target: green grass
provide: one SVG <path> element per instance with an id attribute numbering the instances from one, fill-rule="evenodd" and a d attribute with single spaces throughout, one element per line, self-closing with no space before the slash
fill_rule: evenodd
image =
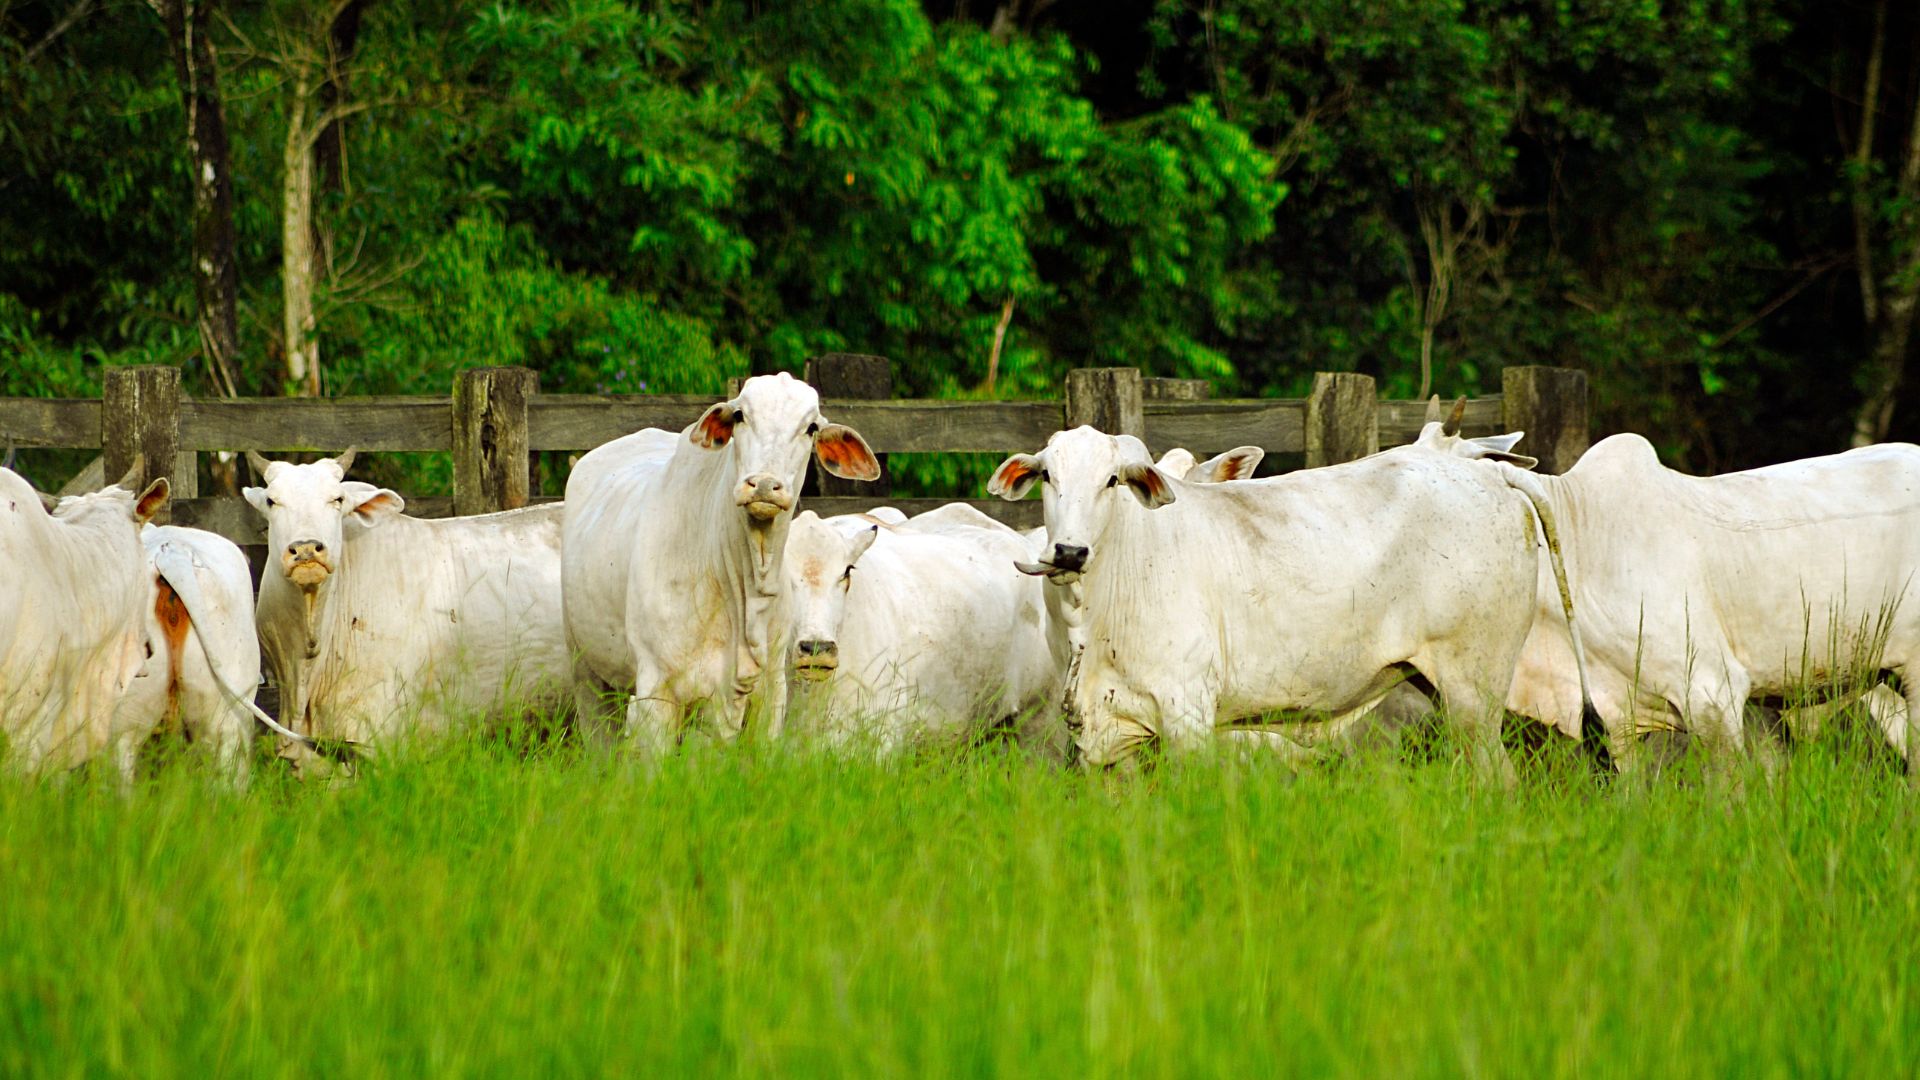
<path id="1" fill-rule="evenodd" d="M 1920 805 L 1884 762 L 1819 746 L 1801 749 L 1779 782 L 1734 801 L 1679 769 L 1650 782 L 1599 782 L 1568 747 L 1527 762 L 1518 792 L 1485 791 L 1448 757 L 1375 759 L 1307 771 L 1194 760 L 1125 783 L 1061 772 L 1004 749 L 888 767 L 782 755 L 760 747 L 696 748 L 658 767 L 566 748 L 526 759 L 477 741 L 375 770 L 344 790 L 302 785 L 268 772 L 246 796 L 223 794 L 189 769 L 171 768 L 124 799 L 104 783 L 0 784 L 0 1070 L 9 1073 L 503 1075 L 1347 1074 L 1896 1075 L 1920 1070 Z"/>

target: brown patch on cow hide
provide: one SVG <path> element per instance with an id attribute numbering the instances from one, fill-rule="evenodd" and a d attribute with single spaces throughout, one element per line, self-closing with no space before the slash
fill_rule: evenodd
<path id="1" fill-rule="evenodd" d="M 191 616 L 180 597 L 164 577 L 156 577 L 157 594 L 155 606 L 155 614 L 167 647 L 167 707 L 162 727 L 171 726 L 179 717 L 179 696 L 181 692 L 181 669 L 186 641 L 191 628 Z"/>

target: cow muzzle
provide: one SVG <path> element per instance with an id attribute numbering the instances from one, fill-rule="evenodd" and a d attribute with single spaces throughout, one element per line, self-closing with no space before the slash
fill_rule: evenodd
<path id="1" fill-rule="evenodd" d="M 1078 575 L 1084 570 L 1090 554 L 1088 547 L 1081 545 L 1056 544 L 1051 549 L 1050 558 L 1037 562 L 1015 562 L 1015 568 L 1026 575 L 1051 578 L 1055 583 L 1066 584 L 1078 579 Z"/>
<path id="2" fill-rule="evenodd" d="M 306 590 L 315 589 L 330 576 L 332 569 L 330 556 L 323 541 L 304 540 L 290 543 L 282 554 L 283 569 L 288 580 L 297 587 Z"/>
<path id="3" fill-rule="evenodd" d="M 770 521 L 781 513 L 791 511 L 795 501 L 793 491 L 784 481 L 770 474 L 761 473 L 745 477 L 735 489 L 735 504 L 744 508 L 753 519 L 762 522 Z"/>
<path id="4" fill-rule="evenodd" d="M 805 680 L 818 681 L 828 678 L 839 667 L 837 642 L 817 639 L 799 641 L 795 647 L 798 654 L 795 664 L 796 674 Z"/>

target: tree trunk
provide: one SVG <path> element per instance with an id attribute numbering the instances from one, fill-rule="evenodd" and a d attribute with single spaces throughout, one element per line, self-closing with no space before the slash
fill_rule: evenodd
<path id="1" fill-rule="evenodd" d="M 1889 226 L 1885 248 L 1891 256 L 1892 271 L 1878 283 L 1877 318 L 1872 318 L 1876 302 L 1866 299 L 1873 341 L 1866 371 L 1865 396 L 1856 419 L 1851 445 L 1862 446 L 1887 440 L 1911 342 L 1916 309 L 1920 304 L 1920 210 L 1914 206 L 1920 195 L 1920 104 L 1915 104 L 1895 184 L 1896 205 L 1900 208 Z M 1876 60 L 1884 30 L 1884 8 L 1876 24 Z M 1864 129 L 1860 136 L 1862 144 L 1870 144 L 1873 132 Z"/>
<path id="2" fill-rule="evenodd" d="M 327 32 L 327 46 L 325 75 L 319 87 L 318 106 L 320 115 L 328 116 L 349 94 L 347 73 L 355 51 L 366 0 L 349 0 L 338 12 Z M 344 137 L 344 120 L 336 116 L 326 121 L 315 136 L 313 149 L 315 181 L 319 196 L 340 194 L 346 190 L 347 170 Z M 330 238 L 321 221 L 321 214 L 315 211 L 312 215 L 314 274 L 321 277 L 331 266 Z"/>
<path id="3" fill-rule="evenodd" d="M 317 396 L 320 391 L 320 362 L 313 307 L 315 272 L 313 257 L 312 209 L 313 191 L 313 138 L 308 119 L 312 111 L 314 90 L 304 77 L 295 77 L 288 107 L 288 124 L 283 150 L 282 218 L 283 330 L 287 391 L 294 396 Z"/>
<path id="4" fill-rule="evenodd" d="M 196 293 L 197 327 L 211 382 L 226 396 L 238 395 L 236 368 L 238 358 L 237 267 L 229 141 L 225 125 L 215 52 L 209 28 L 216 0 L 148 0 L 165 28 L 187 116 L 187 137 L 193 183 L 191 264 Z"/>

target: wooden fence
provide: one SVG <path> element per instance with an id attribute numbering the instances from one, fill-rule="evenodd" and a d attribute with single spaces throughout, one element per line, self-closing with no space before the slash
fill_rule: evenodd
<path id="1" fill-rule="evenodd" d="M 240 499 L 198 497 L 195 454 L 216 451 L 442 451 L 454 455 L 454 496 L 409 500 L 409 512 L 422 516 L 483 513 L 531 502 L 531 452 L 583 451 L 642 427 L 683 428 L 716 399 L 683 395 L 539 395 L 537 373 L 521 367 L 478 368 L 457 374 L 450 396 L 200 400 L 181 395 L 178 368 L 157 366 L 110 369 L 102 399 L 0 399 L 0 447 L 99 449 L 102 474 L 117 478 L 143 453 L 148 479 L 166 474 L 173 481 L 172 521 L 209 528 L 243 544 L 264 542 L 263 521 Z M 1425 402 L 1377 400 L 1373 378 L 1353 373 L 1318 373 L 1308 399 L 1210 400 L 1204 381 L 1148 378 L 1128 367 L 1070 371 L 1061 401 L 893 401 L 889 365 L 884 358 L 832 353 L 809 362 L 805 377 L 822 392 L 826 415 L 861 432 L 877 453 L 1036 451 L 1054 431 L 1081 424 L 1141 436 L 1155 452 L 1181 445 L 1203 457 L 1241 445 L 1258 445 L 1272 454 L 1303 454 L 1309 467 L 1350 460 L 1415 438 L 1424 419 Z M 1588 446 L 1587 378 L 1579 371 L 1548 367 L 1507 367 L 1500 396 L 1468 399 L 1463 430 L 1471 436 L 1524 429 L 1522 451 L 1541 458 L 1541 470 L 1559 472 Z M 805 505 L 825 515 L 865 509 L 884 501 L 910 514 L 947 500 L 892 498 L 885 475 L 872 485 L 819 476 Z M 1039 524 L 1039 503 L 975 499 L 980 509 L 1019 528 Z"/>

